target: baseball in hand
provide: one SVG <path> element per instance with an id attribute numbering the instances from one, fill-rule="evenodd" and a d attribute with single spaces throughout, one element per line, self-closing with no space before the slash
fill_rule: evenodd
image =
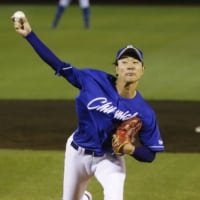
<path id="1" fill-rule="evenodd" d="M 24 13 L 25 12 L 20 11 L 16 11 L 12 16 L 12 20 L 15 22 L 18 21 L 16 22 L 21 22 L 22 19 L 26 17 Z"/>

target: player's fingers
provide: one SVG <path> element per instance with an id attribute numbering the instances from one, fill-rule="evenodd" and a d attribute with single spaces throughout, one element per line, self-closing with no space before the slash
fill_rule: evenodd
<path id="1" fill-rule="evenodd" d="M 19 21 L 14 21 L 14 27 L 16 31 L 16 32 L 25 37 L 26 36 L 31 32 L 31 28 L 27 20 L 25 21 L 27 22 Z"/>
<path id="2" fill-rule="evenodd" d="M 28 20 L 25 16 L 24 18 L 21 19 L 21 24 L 23 25 L 23 29 L 26 33 L 26 35 L 30 33 L 32 29 Z"/>
<path id="3" fill-rule="evenodd" d="M 14 21 L 14 26 L 15 30 L 21 29 L 21 23 L 17 22 L 19 21 Z"/>

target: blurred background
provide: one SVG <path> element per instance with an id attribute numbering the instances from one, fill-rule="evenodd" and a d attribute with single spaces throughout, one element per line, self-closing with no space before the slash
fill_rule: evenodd
<path id="1" fill-rule="evenodd" d="M 111 5 L 120 4 L 120 5 L 129 4 L 133 5 L 140 4 L 149 4 L 164 5 L 168 4 L 175 5 L 198 5 L 199 3 L 198 1 L 194 0 L 161 0 L 163 1 L 157 0 L 124 0 L 123 2 L 118 0 L 91 0 L 90 2 L 93 4 L 113 4 Z M 42 0 L 44 1 L 36 0 L 17 0 L 19 1 L 11 0 L 3 0 L 0 2 L 5 4 L 10 3 L 14 4 L 18 3 L 22 3 L 24 4 L 28 3 L 41 4 L 57 3 L 57 1 L 55 0 Z M 74 4 L 77 4 L 77 1 L 74 1 Z"/>
<path id="2" fill-rule="evenodd" d="M 139 89 L 141 94 L 155 110 L 160 128 L 166 147 L 166 152 L 159 154 L 156 161 L 150 165 L 145 165 L 127 157 L 127 177 L 125 199 L 172 200 L 194 200 L 199 199 L 200 175 L 199 171 L 200 133 L 200 36 L 200 2 L 189 0 L 158 1 L 130 0 L 117 1 L 109 0 L 90 0 L 90 24 L 85 26 L 85 22 L 78 1 L 72 1 L 71 5 L 65 10 L 56 28 L 51 26 L 57 10 L 58 0 L 38 0 L 28 1 L 0 0 L 0 122 L 0 200 L 33 200 L 37 199 L 48 200 L 60 199 L 62 190 L 63 163 L 65 144 L 68 137 L 76 127 L 77 122 L 74 101 L 78 91 L 62 78 L 55 76 L 54 71 L 39 58 L 25 40 L 15 32 L 11 19 L 12 14 L 18 10 L 24 11 L 28 18 L 34 31 L 41 39 L 59 58 L 80 68 L 89 67 L 103 70 L 109 73 L 114 74 L 113 63 L 117 50 L 129 44 L 133 44 L 144 52 L 145 68 L 145 74 L 140 82 Z M 95 200 L 102 200 L 102 192 L 98 183 L 93 179 L 89 187 Z"/>

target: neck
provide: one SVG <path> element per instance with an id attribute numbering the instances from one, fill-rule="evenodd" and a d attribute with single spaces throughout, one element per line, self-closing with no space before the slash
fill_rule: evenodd
<path id="1" fill-rule="evenodd" d="M 138 83 L 126 83 L 120 84 L 117 80 L 116 85 L 116 87 L 119 94 L 121 96 L 125 98 L 134 98 L 136 95 L 136 90 Z"/>

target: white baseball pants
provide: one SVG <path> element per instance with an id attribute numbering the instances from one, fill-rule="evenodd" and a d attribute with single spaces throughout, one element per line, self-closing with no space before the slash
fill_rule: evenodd
<path id="1" fill-rule="evenodd" d="M 71 146 L 72 138 L 74 136 L 70 136 L 67 141 L 66 148 L 64 166 L 64 170 L 63 193 L 63 200 L 80 200 L 84 193 L 91 177 L 95 176 L 103 188 L 104 196 L 104 200 L 123 200 L 123 196 L 125 177 L 125 163 L 124 156 L 105 155 L 100 157 L 95 157 L 91 155 L 84 155 L 84 149 L 80 147 L 76 150 L 75 148 Z"/>

